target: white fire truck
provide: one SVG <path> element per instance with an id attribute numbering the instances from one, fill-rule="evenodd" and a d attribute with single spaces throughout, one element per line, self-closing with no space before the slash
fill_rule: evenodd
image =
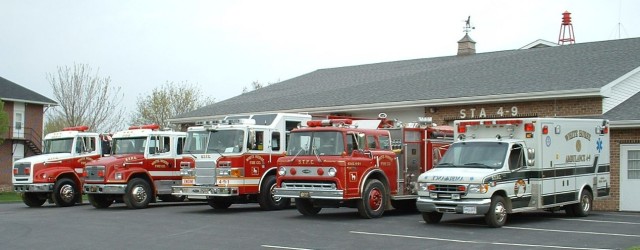
<path id="1" fill-rule="evenodd" d="M 87 164 L 83 173 L 84 181 L 83 189 L 92 205 L 97 208 L 107 208 L 115 201 L 123 202 L 130 208 L 146 208 L 150 202 L 155 202 L 157 197 L 164 201 L 181 201 L 185 198 L 171 195 L 171 186 L 178 184 L 181 180 L 179 173 L 179 168 L 181 161 L 180 153 L 186 136 L 186 132 L 160 131 L 158 125 L 151 125 L 133 126 L 126 130 L 113 133 L 113 150 L 111 156 L 98 159 Z"/>
<path id="2" fill-rule="evenodd" d="M 48 199 L 52 201 L 58 206 L 62 207 L 71 206 L 81 201 L 81 195 L 82 181 L 80 176 L 86 163 L 109 153 L 109 136 L 87 131 L 88 126 L 66 127 L 61 131 L 47 134 L 44 139 L 44 147 L 43 154 L 29 157 L 18 160 L 14 163 L 12 180 L 14 191 L 20 193 L 23 201 L 28 207 L 38 207 L 43 205 Z"/>
<path id="3" fill-rule="evenodd" d="M 297 209 L 303 215 L 314 215 L 320 212 L 322 208 L 341 207 L 357 207 L 362 218 L 377 218 L 382 216 L 385 210 L 393 208 L 407 210 L 415 209 L 415 201 L 417 197 L 417 179 L 418 175 L 431 168 L 452 141 L 453 135 L 452 127 L 446 126 L 434 126 L 429 119 L 422 123 L 412 123 L 402 127 L 387 127 L 391 125 L 384 117 L 369 127 L 362 126 L 363 120 L 340 119 L 316 120 L 307 122 L 308 127 L 292 130 L 287 156 L 279 159 L 278 186 L 275 190 L 275 197 L 294 198 Z"/>
<path id="4" fill-rule="evenodd" d="M 209 205 L 216 209 L 225 209 L 235 203 L 258 202 L 261 208 L 265 210 L 281 209 L 290 205 L 290 199 L 282 199 L 273 197 L 272 190 L 276 182 L 276 161 L 284 155 L 289 133 L 292 129 L 311 119 L 310 115 L 277 113 L 278 114 L 260 114 L 241 116 L 228 116 L 224 120 L 202 123 L 198 126 L 188 128 L 181 171 L 183 177 L 181 186 L 176 185 L 172 189 L 173 195 L 184 195 L 195 198 L 201 197 L 206 198 Z"/>
<path id="5" fill-rule="evenodd" d="M 426 223 L 439 223 L 444 213 L 484 215 L 486 223 L 491 227 L 500 227 L 505 224 L 508 214 L 540 209 L 553 210 L 564 209 L 567 214 L 573 216 L 586 216 L 591 212 L 593 199 L 609 195 L 610 188 L 609 125 L 608 120 L 592 119 L 539 118 L 518 118 L 516 119 L 489 119 L 454 121 L 456 139 L 436 167 L 419 176 L 419 198 L 416 204 Z"/>

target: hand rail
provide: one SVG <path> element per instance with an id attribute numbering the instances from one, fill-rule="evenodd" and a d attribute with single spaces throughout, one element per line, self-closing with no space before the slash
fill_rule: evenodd
<path id="1" fill-rule="evenodd" d="M 7 139 L 21 139 L 31 141 L 41 152 L 43 144 L 42 146 L 43 141 L 42 138 L 42 134 L 37 132 L 35 129 L 29 127 L 25 127 L 23 128 L 21 133 L 15 134 L 14 133 L 15 129 L 16 130 L 14 126 L 9 126 L 9 128 L 5 133 L 1 134 L 0 133 L 0 138 Z"/>

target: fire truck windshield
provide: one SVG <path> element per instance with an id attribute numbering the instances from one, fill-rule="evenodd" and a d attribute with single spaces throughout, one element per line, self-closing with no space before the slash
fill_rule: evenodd
<path id="1" fill-rule="evenodd" d="M 234 130 L 220 130 L 198 131 L 192 131 L 188 132 L 185 144 L 185 147 L 183 152 L 195 154 L 218 153 L 237 153 L 242 152 L 245 143 L 244 134 L 244 130 L 232 129 Z"/>
<path id="2" fill-rule="evenodd" d="M 287 151 L 287 155 L 341 155 L 345 150 L 343 135 L 340 131 L 317 131 L 315 132 L 295 132 L 291 133 Z"/>
<path id="3" fill-rule="evenodd" d="M 500 168 L 502 167 L 507 155 L 508 144 L 501 142 L 464 142 L 452 144 L 436 167 L 442 168 L 443 167 L 453 167 L 476 168 Z"/>
<path id="4" fill-rule="evenodd" d="M 117 138 L 113 139 L 113 145 L 115 145 L 113 155 L 125 154 L 143 154 L 144 152 L 147 140 L 147 137 L 133 137 L 129 138 Z"/>
<path id="5" fill-rule="evenodd" d="M 58 139 L 49 139 L 44 141 L 44 149 L 43 153 L 45 154 L 58 153 L 71 153 L 72 149 L 72 146 L 74 138 L 60 138 Z"/>

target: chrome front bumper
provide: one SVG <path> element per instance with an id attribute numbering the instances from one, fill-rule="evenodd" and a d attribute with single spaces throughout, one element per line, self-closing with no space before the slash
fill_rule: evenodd
<path id="1" fill-rule="evenodd" d="M 416 200 L 416 205 L 417 209 L 421 212 L 433 212 L 448 213 L 471 214 L 486 214 L 489 210 L 491 203 L 491 199 L 463 199 L 459 200 L 443 199 L 434 199 L 427 197 L 421 196 Z"/>
<path id="2" fill-rule="evenodd" d="M 127 186 L 127 184 L 85 184 L 84 183 L 83 188 L 85 194 L 124 194 Z"/>
<path id="3" fill-rule="evenodd" d="M 14 191 L 19 193 L 30 192 L 52 192 L 54 184 L 52 183 L 45 183 L 41 184 L 14 184 L 13 187 L 14 187 Z"/>
<path id="4" fill-rule="evenodd" d="M 205 197 L 224 196 L 228 197 L 233 196 L 239 196 L 239 191 L 238 187 L 227 187 L 205 186 L 172 186 L 172 195 L 184 196 L 182 195 L 197 197 Z"/>

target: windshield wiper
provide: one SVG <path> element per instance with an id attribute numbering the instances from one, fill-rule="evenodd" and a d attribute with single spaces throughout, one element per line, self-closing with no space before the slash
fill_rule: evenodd
<path id="1" fill-rule="evenodd" d="M 298 155 L 305 149 L 301 148 L 300 149 L 291 160 L 290 162 L 293 162 Z"/>
<path id="2" fill-rule="evenodd" d="M 319 163 L 322 163 L 322 161 L 319 157 L 318 154 L 317 149 L 314 145 L 312 148 L 312 151 L 316 157 Z"/>
<path id="3" fill-rule="evenodd" d="M 454 165 L 450 163 L 439 163 L 434 167 L 438 168 L 436 167 L 453 167 Z"/>
<path id="4" fill-rule="evenodd" d="M 473 163 L 465 163 L 464 166 L 471 166 L 485 168 L 493 168 L 485 164 L 481 163 L 471 162 Z"/>

